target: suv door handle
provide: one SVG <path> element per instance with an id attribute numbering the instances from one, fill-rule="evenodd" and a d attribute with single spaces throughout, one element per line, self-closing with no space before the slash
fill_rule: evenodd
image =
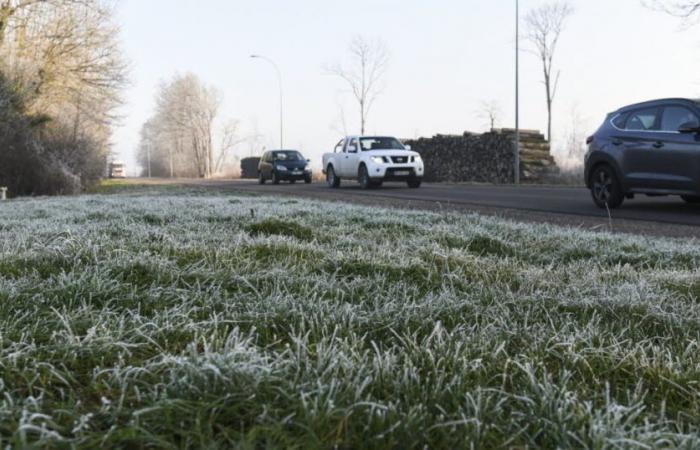
<path id="1" fill-rule="evenodd" d="M 659 141 L 658 141 L 653 144 L 653 146 L 654 148 L 659 149 L 664 147 L 666 145 L 663 142 Z"/>

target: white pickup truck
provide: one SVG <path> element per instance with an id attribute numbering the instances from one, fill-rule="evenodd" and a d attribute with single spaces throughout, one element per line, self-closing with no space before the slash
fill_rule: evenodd
<path id="1" fill-rule="evenodd" d="M 357 180 L 362 188 L 380 187 L 384 181 L 405 181 L 410 188 L 419 188 L 424 174 L 424 164 L 419 154 L 401 143 L 398 139 L 391 137 L 350 136 L 343 139 L 337 144 L 333 153 L 327 153 L 323 155 L 323 169 L 328 185 L 333 188 L 339 188 L 342 179 L 352 179 Z"/>

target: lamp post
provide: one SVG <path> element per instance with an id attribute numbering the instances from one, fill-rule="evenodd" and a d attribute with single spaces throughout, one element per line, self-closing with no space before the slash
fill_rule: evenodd
<path id="1" fill-rule="evenodd" d="M 272 60 L 266 57 L 261 55 L 254 54 L 249 57 L 256 59 L 260 59 L 265 61 L 271 64 L 274 68 L 277 75 L 279 86 L 280 117 L 280 149 L 284 149 L 284 120 L 283 97 L 283 85 L 281 72 L 279 68 L 276 63 Z"/>
<path id="2" fill-rule="evenodd" d="M 519 112 L 519 42 L 520 38 L 519 33 L 519 0 L 515 0 L 516 19 L 515 30 L 516 35 L 515 76 L 515 136 L 514 159 L 514 185 L 520 185 L 520 135 Z"/>

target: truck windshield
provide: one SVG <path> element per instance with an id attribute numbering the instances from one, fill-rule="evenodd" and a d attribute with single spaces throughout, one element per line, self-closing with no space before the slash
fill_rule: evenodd
<path id="1" fill-rule="evenodd" d="M 390 137 L 369 137 L 360 139 L 360 144 L 362 151 L 383 150 L 405 150 L 405 148 L 396 138 Z"/>
<path id="2" fill-rule="evenodd" d="M 299 161 L 304 160 L 302 156 L 299 152 L 295 151 L 277 151 L 273 152 L 273 156 L 274 160 L 281 161 Z"/>

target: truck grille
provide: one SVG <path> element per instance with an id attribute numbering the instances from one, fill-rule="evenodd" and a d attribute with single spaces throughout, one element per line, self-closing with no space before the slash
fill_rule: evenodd
<path id="1" fill-rule="evenodd" d="M 399 164 L 403 164 L 408 163 L 409 159 L 408 157 L 391 157 L 393 163 Z"/>

